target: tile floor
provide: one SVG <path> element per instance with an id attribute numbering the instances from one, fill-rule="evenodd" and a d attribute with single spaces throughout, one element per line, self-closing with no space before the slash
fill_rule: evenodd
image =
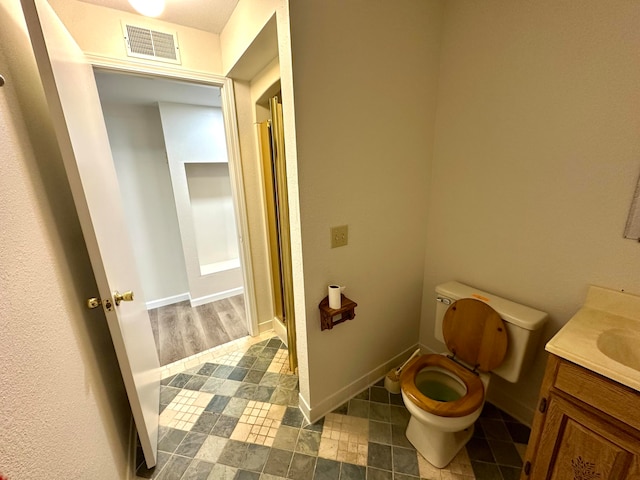
<path id="1" fill-rule="evenodd" d="M 443 470 L 436 469 L 417 453 L 404 435 L 409 416 L 400 396 L 389 394 L 379 381 L 314 424 L 308 424 L 298 408 L 298 377 L 288 371 L 286 348 L 271 332 L 261 337 L 245 339 L 220 349 L 206 357 L 201 356 L 184 371 L 185 363 L 165 367 L 160 400 L 161 405 L 158 464 L 151 472 L 142 464 L 137 471 L 138 477 L 165 480 L 280 480 L 284 479 L 303 480 L 447 480 L 451 479 L 509 480 L 518 479 L 529 434 L 529 429 L 490 404 L 486 404 L 469 445 Z"/>

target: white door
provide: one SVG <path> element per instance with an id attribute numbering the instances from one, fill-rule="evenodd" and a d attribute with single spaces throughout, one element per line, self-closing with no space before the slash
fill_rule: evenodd
<path id="1" fill-rule="evenodd" d="M 85 59 L 84 55 L 47 2 L 43 0 L 21 0 L 36 58 L 76 206 L 120 367 L 148 467 L 156 465 L 160 379 L 160 369 L 152 332 L 128 235 L 115 171 L 92 68 Z M 115 305 L 114 293 L 116 291 L 134 291 L 134 300 Z M 107 299 L 111 304 L 111 308 L 105 305 Z"/>

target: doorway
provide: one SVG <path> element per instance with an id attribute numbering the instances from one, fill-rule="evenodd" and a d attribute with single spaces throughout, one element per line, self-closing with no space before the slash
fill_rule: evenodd
<path id="1" fill-rule="evenodd" d="M 245 305 L 245 277 L 238 232 L 239 214 L 227 145 L 221 86 L 105 70 L 95 68 L 95 76 L 121 194 L 126 211 L 126 219 L 161 364 L 166 365 L 250 333 L 250 318 Z"/>

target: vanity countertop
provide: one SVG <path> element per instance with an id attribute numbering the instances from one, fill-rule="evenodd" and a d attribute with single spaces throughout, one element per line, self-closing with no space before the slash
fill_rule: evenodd
<path id="1" fill-rule="evenodd" d="M 546 345 L 547 351 L 640 392 L 640 297 L 638 296 L 599 287 L 591 286 L 584 305 Z"/>

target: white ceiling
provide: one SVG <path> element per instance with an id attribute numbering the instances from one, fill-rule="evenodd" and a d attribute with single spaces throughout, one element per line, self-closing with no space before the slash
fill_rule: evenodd
<path id="1" fill-rule="evenodd" d="M 219 34 L 227 22 L 239 0 L 165 0 L 166 4 L 164 12 L 157 18 L 161 20 L 184 26 L 195 28 L 201 30 Z M 100 6 L 133 13 L 137 13 L 129 3 L 128 0 L 79 0 L 84 2 Z"/>
<path id="2" fill-rule="evenodd" d="M 132 105 L 154 105 L 158 102 L 170 102 L 197 105 L 221 107 L 220 89 L 214 86 L 202 85 L 161 78 L 111 72 L 98 70 L 95 74 L 96 81 L 102 103 L 124 103 Z"/>

